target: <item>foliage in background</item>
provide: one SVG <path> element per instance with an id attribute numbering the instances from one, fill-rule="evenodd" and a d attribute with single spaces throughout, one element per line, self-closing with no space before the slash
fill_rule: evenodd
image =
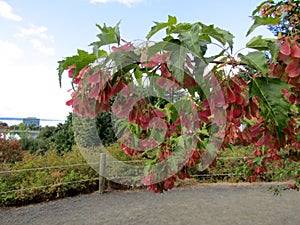
<path id="1" fill-rule="evenodd" d="M 91 167 L 86 161 L 78 147 L 73 147 L 73 151 L 58 155 L 55 149 L 49 150 L 42 155 L 40 154 L 31 154 L 27 151 L 24 152 L 24 156 L 21 161 L 16 161 L 14 164 L 0 163 L 0 206 L 24 205 L 61 198 L 74 195 L 93 192 L 99 189 L 97 177 L 100 175 L 95 171 L 99 171 L 98 165 Z M 115 160 L 126 161 L 133 159 L 123 151 L 120 151 L 120 145 L 116 143 L 106 147 L 106 150 L 112 155 Z M 108 186 L 115 188 L 125 188 L 120 185 L 109 182 Z M 115 163 L 114 167 L 118 167 L 119 165 Z M 5 171 L 16 171 L 14 172 L 9 172 L 5 173 Z M 127 175 L 131 175 L 129 170 Z M 45 167 L 50 167 L 49 169 L 45 169 Z M 75 165 L 69 167 L 67 165 Z"/>
<path id="2" fill-rule="evenodd" d="M 96 116 L 95 120 L 97 132 L 100 139 L 103 145 L 107 146 L 108 145 L 116 142 L 117 138 L 116 139 L 115 131 L 113 126 L 112 115 L 111 111 L 107 112 L 101 112 Z"/>
<path id="3" fill-rule="evenodd" d="M 112 125 L 111 112 L 102 112 L 91 122 L 87 117 L 87 120 L 82 119 L 78 120 L 70 112 L 64 123 L 60 123 L 56 126 L 47 126 L 38 128 L 39 134 L 35 137 L 30 133 L 31 129 L 23 124 L 13 125 L 7 128 L 13 135 L 15 130 L 22 130 L 23 132 L 17 134 L 21 137 L 19 141 L 22 146 L 22 150 L 27 150 L 33 154 L 43 154 L 47 151 L 52 149 L 56 149 L 57 154 L 62 154 L 66 152 L 72 151 L 73 146 L 77 144 L 84 146 L 101 143 L 106 146 L 112 143 L 116 142 L 115 132 Z M 89 131 L 90 126 L 94 125 L 96 128 L 95 136 L 94 139 Z M 74 138 L 74 123 L 76 125 L 75 130 L 81 133 L 76 135 L 81 138 Z M 83 133 L 88 132 L 85 134 Z"/>
<path id="4" fill-rule="evenodd" d="M 64 152 L 70 152 L 75 144 L 74 132 L 72 123 L 73 117 L 71 113 L 68 114 L 66 121 L 62 124 L 58 124 L 56 129 L 55 134 L 52 138 L 53 138 L 55 145 L 56 152 L 59 154 L 61 154 Z"/>
<path id="5" fill-rule="evenodd" d="M 57 155 L 56 150 L 49 150 L 43 155 L 30 154 L 29 152 L 25 152 L 23 160 L 10 165 L 6 164 L 1 164 L 1 172 L 13 170 L 24 170 L 20 172 L 0 173 L 0 192 L 4 192 L 0 194 L 0 205 L 4 206 L 15 205 L 24 205 L 43 201 L 47 201 L 68 196 L 84 193 L 89 193 L 97 190 L 99 182 L 88 179 L 93 179 L 98 177 L 98 174 L 88 165 L 83 157 L 77 149 L 73 151 L 64 153 L 64 155 Z M 57 168 L 30 170 L 36 168 L 43 168 L 46 167 L 59 167 Z M 63 166 L 77 164 L 76 166 L 66 167 Z M 71 182 L 68 184 L 63 184 L 63 183 Z M 88 180 L 86 181 L 79 181 L 81 180 Z"/>
<path id="6" fill-rule="evenodd" d="M 6 139 L 5 135 L 4 135 L 0 133 L 0 163 L 14 163 L 14 162 L 22 160 L 23 156 L 22 147 L 19 141 Z"/>
<path id="7" fill-rule="evenodd" d="M 75 145 L 74 138 L 74 134 L 72 124 L 72 116 L 73 115 L 69 114 L 64 123 L 61 123 L 56 126 L 51 126 L 39 127 L 38 132 L 39 132 L 37 136 L 33 135 L 29 132 L 33 130 L 29 127 L 28 127 L 23 124 L 15 125 L 10 126 L 9 129 L 13 135 L 15 130 L 21 130 L 24 132 L 18 133 L 20 139 L 19 141 L 24 151 L 28 151 L 33 154 L 43 154 L 49 150 L 55 149 L 58 154 L 65 152 L 72 151 L 72 147 Z"/>
<path id="8" fill-rule="evenodd" d="M 92 120 L 88 117 L 78 117 L 77 115 L 73 115 L 73 124 L 72 124 L 74 132 L 76 144 L 81 147 L 90 147 L 102 145 L 106 146 L 116 142 L 116 137 L 111 116 L 111 112 L 101 112 Z"/>
<path id="9" fill-rule="evenodd" d="M 292 34 L 296 35 L 299 34 L 300 28 L 300 9 L 299 4 L 300 4 L 298 0 L 292 0 L 274 1 L 265 1 L 257 7 L 257 9 L 253 11 L 253 16 L 257 18 L 281 18 L 280 22 L 277 24 L 269 25 L 268 28 L 272 31 L 274 35 L 280 37 L 284 36 L 288 36 Z"/>
<path id="10" fill-rule="evenodd" d="M 48 126 L 44 127 L 40 127 L 39 130 L 39 134 L 36 136 L 32 136 L 34 135 L 30 134 L 30 130 L 24 130 L 24 132 L 18 134 L 20 137 L 19 143 L 20 141 L 23 150 L 27 150 L 31 153 L 43 154 L 54 147 L 56 130 L 56 127 L 52 126 Z"/>
<path id="11" fill-rule="evenodd" d="M 39 130 L 40 127 L 39 127 L 34 124 L 24 124 L 23 122 L 15 125 L 13 125 L 9 126 L 10 130 L 20 130 L 24 131 L 29 130 L 34 131 Z"/>
<path id="12" fill-rule="evenodd" d="M 98 173 L 89 166 L 86 162 L 78 148 L 74 148 L 73 152 L 67 152 L 62 155 L 57 155 L 55 150 L 49 150 L 43 156 L 29 153 L 25 151 L 23 160 L 10 165 L 6 164 L 0 164 L 0 172 L 8 171 L 25 170 L 20 172 L 4 173 L 0 173 L 0 202 L 0 206 L 18 206 L 61 198 L 74 195 L 93 192 L 98 190 L 98 180 L 89 180 L 98 178 Z M 240 148 L 234 147 L 221 152 L 221 157 L 230 157 L 226 159 L 221 158 L 216 160 L 215 165 L 200 173 L 194 170 L 190 171 L 191 175 L 204 175 L 194 179 L 198 182 L 208 183 L 215 182 L 243 182 L 247 180 L 244 174 L 239 174 L 238 170 L 247 164 L 248 159 L 247 156 L 252 157 L 253 146 Z M 133 160 L 131 156 L 127 155 L 124 151 L 120 151 L 120 143 L 116 143 L 106 147 L 107 151 L 113 156 L 114 160 L 125 161 Z M 292 174 L 283 174 L 279 177 L 274 174 L 261 174 L 258 179 L 260 181 L 288 181 L 292 176 Z M 129 187 L 123 186 L 108 180 L 107 187 L 115 189 L 134 188 L 133 186 Z M 177 180 L 176 185 L 180 186 L 185 184 L 186 180 Z M 121 176 L 132 176 L 131 171 L 124 171 Z M 119 163 L 107 165 L 115 167 L 115 171 L 118 171 Z M 294 164 L 289 164 L 286 169 L 294 170 Z M 275 166 L 267 169 L 276 172 L 279 168 Z M 35 168 L 43 168 L 45 167 L 53 167 L 55 168 L 31 170 Z M 246 158 L 237 159 L 234 157 L 242 157 Z M 68 167 L 63 166 L 74 165 L 76 166 Z M 133 158 L 137 160 L 142 158 Z M 79 181 L 81 180 L 88 180 L 90 181 Z M 62 184 L 69 182 L 69 184 Z M 21 189 L 27 189 L 22 191 Z"/>
<path id="13" fill-rule="evenodd" d="M 8 126 L 8 124 L 4 122 L 0 121 L 0 128 L 7 128 Z"/>

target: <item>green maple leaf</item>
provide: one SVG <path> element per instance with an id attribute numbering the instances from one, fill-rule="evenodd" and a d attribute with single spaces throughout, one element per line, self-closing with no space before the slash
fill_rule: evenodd
<path id="1" fill-rule="evenodd" d="M 291 105 L 284 97 L 282 93 L 282 89 L 290 89 L 292 86 L 279 79 L 275 78 L 257 77 L 259 78 L 253 78 L 249 84 L 249 94 L 251 98 L 256 97 L 261 100 L 261 115 L 267 120 L 271 120 L 276 126 L 278 134 L 282 134 L 282 129 L 286 128 L 287 121 L 289 118 L 288 113 L 291 109 Z"/>

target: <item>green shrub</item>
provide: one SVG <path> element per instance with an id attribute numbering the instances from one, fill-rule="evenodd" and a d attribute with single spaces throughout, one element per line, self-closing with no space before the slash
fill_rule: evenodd
<path id="1" fill-rule="evenodd" d="M 88 165 L 78 150 L 74 148 L 74 151 L 66 153 L 59 157 L 54 150 L 46 152 L 43 156 L 31 154 L 26 152 L 22 161 L 9 165 L 2 165 L 2 171 L 8 170 L 12 171 L 17 170 L 21 172 L 1 173 L 0 176 L 0 205 L 6 206 L 13 205 L 24 205 L 37 202 L 46 201 L 82 193 L 88 193 L 98 189 L 98 182 L 95 180 L 85 181 L 81 182 L 80 180 L 86 180 L 93 179 L 98 177 L 97 173 Z M 86 164 L 77 166 L 61 167 L 65 165 L 71 165 L 73 164 Z M 46 167 L 51 167 L 48 169 L 44 169 L 30 170 L 33 168 L 43 168 Z M 60 168 L 55 168 L 56 166 Z"/>
<path id="2" fill-rule="evenodd" d="M 194 174 L 200 175 L 197 179 L 201 182 L 223 182 L 221 181 L 230 182 L 245 182 L 246 178 L 243 173 L 248 167 L 248 159 L 254 156 L 253 155 L 254 147 L 252 146 L 242 147 L 238 146 L 234 146 L 230 148 L 220 152 L 220 157 L 216 158 L 215 165 L 210 167 L 203 171 Z M 274 163 L 270 163 L 268 166 L 268 174 L 262 174 L 259 176 L 257 181 L 263 182 L 280 181 L 286 181 L 290 179 L 290 176 L 278 176 L 277 173 L 283 167 L 280 167 Z M 288 167 L 292 167 L 293 165 L 289 163 Z"/>

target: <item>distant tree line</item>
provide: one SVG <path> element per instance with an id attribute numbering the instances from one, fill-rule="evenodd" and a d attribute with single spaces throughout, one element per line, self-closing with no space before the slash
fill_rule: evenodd
<path id="1" fill-rule="evenodd" d="M 62 154 L 65 152 L 71 152 L 74 145 L 79 144 L 82 146 L 88 146 L 101 144 L 108 145 L 116 141 L 116 136 L 115 136 L 111 120 L 111 113 L 107 113 L 100 113 L 95 120 L 92 121 L 87 118 L 80 118 L 80 123 L 74 123 L 74 117 L 71 112 L 67 117 L 64 123 L 60 123 L 56 126 L 37 127 L 33 125 L 29 126 L 22 123 L 15 125 L 9 126 L 5 123 L 1 122 L 0 127 L 7 129 L 11 131 L 16 130 L 21 130 L 25 132 L 17 133 L 20 137 L 19 142 L 22 150 L 29 151 L 33 154 L 39 154 L 43 155 L 46 151 L 54 149 L 58 154 Z M 32 136 L 29 132 L 27 133 L 26 131 L 34 131 L 36 130 L 40 131 L 37 137 Z M 92 122 L 95 128 L 92 134 L 89 126 Z M 78 131 L 76 135 L 79 138 L 75 138 L 74 131 Z M 2 137 L 2 138 L 4 142 L 4 137 Z M 8 142 L 11 140 L 7 140 Z"/>

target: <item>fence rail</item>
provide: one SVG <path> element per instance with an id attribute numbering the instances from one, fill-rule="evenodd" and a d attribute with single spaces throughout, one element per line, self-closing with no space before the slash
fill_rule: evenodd
<path id="1" fill-rule="evenodd" d="M 79 180 L 76 181 L 64 182 L 56 184 L 52 184 L 29 188 L 25 188 L 13 190 L 8 191 L 0 192 L 0 194 L 5 194 L 17 192 L 27 191 L 52 187 L 57 187 L 63 185 L 69 185 L 77 183 L 92 181 L 99 181 L 99 193 L 103 195 L 105 188 L 105 181 L 106 179 L 110 180 L 117 179 L 133 178 L 137 176 L 121 176 L 107 177 L 105 176 L 106 160 L 106 154 L 101 152 L 99 162 L 86 163 L 51 166 L 42 167 L 34 168 L 29 168 L 17 170 L 6 170 L 0 171 L 0 175 L 12 173 L 30 172 L 31 171 L 48 170 L 66 168 L 82 166 L 86 166 L 99 165 L 99 177 L 95 178 Z M 236 173 L 222 173 L 218 174 L 201 174 L 191 175 L 191 177 L 204 177 L 227 176 L 236 176 Z M 216 160 L 230 160 L 234 159 L 236 160 L 241 159 L 246 160 L 252 158 L 252 156 L 238 156 L 234 157 L 220 157 Z M 132 163 L 145 162 L 145 160 L 115 161 L 108 161 L 111 163 Z M 273 172 L 269 172 L 265 174 L 270 174 Z"/>
<path id="2" fill-rule="evenodd" d="M 80 166 L 97 165 L 100 163 L 98 162 L 94 162 L 96 163 L 91 163 L 77 164 L 61 165 L 55 166 L 43 167 L 31 168 L 16 170 L 6 170 L 0 171 L 0 174 L 12 173 L 16 173 L 32 171 L 43 170 L 57 169 L 62 168 L 75 167 Z"/>

